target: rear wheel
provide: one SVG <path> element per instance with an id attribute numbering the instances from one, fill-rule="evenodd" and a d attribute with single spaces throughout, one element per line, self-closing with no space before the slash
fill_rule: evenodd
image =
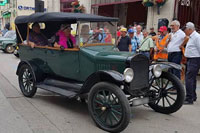
<path id="1" fill-rule="evenodd" d="M 12 45 L 13 44 L 10 44 L 6 46 L 5 51 L 6 53 L 10 53 L 10 54 L 14 52 L 15 49 L 14 48 Z"/>
<path id="2" fill-rule="evenodd" d="M 35 85 L 36 82 L 34 76 L 33 77 L 33 72 L 29 66 L 25 64 L 23 65 L 22 65 L 19 71 L 18 78 L 19 85 L 22 92 L 24 96 L 29 97 L 33 97 L 35 94 L 37 90 L 36 86 Z"/>
<path id="3" fill-rule="evenodd" d="M 126 128 L 129 123 L 130 119 L 130 107 L 127 99 L 123 91 L 117 86 L 116 85 L 104 82 L 100 82 L 93 86 L 89 94 L 88 106 L 89 110 L 90 113 L 94 121 L 97 125 L 100 128 L 109 132 L 120 132 Z"/>
<path id="4" fill-rule="evenodd" d="M 182 107 L 185 97 L 185 93 L 184 88 L 182 84 L 178 78 L 172 74 L 167 72 L 163 72 L 160 78 L 155 78 L 151 86 L 150 90 L 154 91 L 157 99 L 149 103 L 149 106 L 157 112 L 168 114 L 173 113 L 180 109 Z"/>

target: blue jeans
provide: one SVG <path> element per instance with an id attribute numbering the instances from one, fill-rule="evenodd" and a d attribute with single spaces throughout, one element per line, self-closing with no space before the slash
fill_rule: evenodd
<path id="1" fill-rule="evenodd" d="M 186 76 L 185 78 L 186 90 L 186 98 L 188 101 L 192 101 L 197 98 L 196 91 L 196 84 L 197 82 L 196 77 L 200 68 L 200 59 L 199 57 L 197 58 L 187 58 Z"/>
<path id="2" fill-rule="evenodd" d="M 149 59 L 150 59 L 150 52 L 149 51 L 145 51 L 144 53 L 144 51 L 140 51 L 140 53 L 144 55 Z"/>
<path id="3" fill-rule="evenodd" d="M 172 62 L 180 65 L 181 64 L 182 56 L 182 52 L 170 52 L 172 53 L 168 53 L 168 62 Z M 170 72 L 175 75 L 180 79 L 180 70 L 175 69 L 171 68 L 170 70 L 169 68 L 169 72 Z"/>

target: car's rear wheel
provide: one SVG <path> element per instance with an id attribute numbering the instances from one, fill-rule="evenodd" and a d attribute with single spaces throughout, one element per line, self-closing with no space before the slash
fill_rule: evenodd
<path id="1" fill-rule="evenodd" d="M 177 111 L 182 107 L 185 97 L 185 93 L 184 88 L 182 84 L 178 78 L 174 75 L 168 72 L 163 72 L 161 76 L 162 77 L 156 78 L 154 79 L 151 85 L 151 86 L 150 90 L 155 92 L 156 98 L 156 100 L 150 102 L 149 105 L 151 108 L 157 112 L 167 114 L 173 113 Z"/>
<path id="2" fill-rule="evenodd" d="M 10 53 L 10 54 L 14 52 L 15 49 L 14 48 L 12 45 L 13 44 L 10 44 L 6 46 L 5 51 L 6 53 Z"/>
<path id="3" fill-rule="evenodd" d="M 33 72 L 29 66 L 25 64 L 23 65 L 22 65 L 19 71 L 18 78 L 19 85 L 22 92 L 24 96 L 29 97 L 33 97 L 35 94 L 37 90 L 36 83 L 33 73 Z"/>
<path id="4" fill-rule="evenodd" d="M 126 128 L 129 123 L 130 119 L 130 106 L 128 101 L 123 91 L 117 86 L 113 84 L 105 82 L 100 82 L 93 86 L 89 94 L 88 107 L 90 113 L 94 121 L 97 125 L 97 126 L 106 131 L 111 132 L 120 132 Z"/>

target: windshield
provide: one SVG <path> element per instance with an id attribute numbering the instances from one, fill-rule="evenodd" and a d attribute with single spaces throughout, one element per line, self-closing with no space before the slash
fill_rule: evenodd
<path id="1" fill-rule="evenodd" d="M 8 38 L 15 39 L 16 37 L 16 32 L 11 30 L 12 31 L 5 32 L 7 33 L 3 36 L 6 38 Z"/>
<path id="2" fill-rule="evenodd" d="M 89 22 L 85 23 L 81 23 L 80 26 L 80 46 L 87 44 L 97 44 L 102 43 L 115 44 L 116 38 L 116 22 Z"/>

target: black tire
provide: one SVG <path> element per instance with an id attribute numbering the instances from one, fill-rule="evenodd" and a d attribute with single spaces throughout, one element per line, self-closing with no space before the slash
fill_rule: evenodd
<path id="1" fill-rule="evenodd" d="M 26 64 L 25 64 L 21 66 L 19 71 L 18 78 L 19 86 L 24 96 L 29 97 L 33 97 L 35 94 L 37 90 L 36 83 L 35 79 L 33 75 L 33 72 L 30 67 Z"/>
<path id="2" fill-rule="evenodd" d="M 15 49 L 14 48 L 12 45 L 13 44 L 8 44 L 5 49 L 5 52 L 10 54 L 14 52 Z"/>
<path id="3" fill-rule="evenodd" d="M 102 82 L 95 84 L 90 91 L 88 99 L 88 107 L 90 114 L 92 117 L 92 118 L 98 127 L 106 131 L 111 132 L 120 132 L 124 130 L 128 125 L 130 120 L 130 112 L 131 114 L 129 103 L 123 91 L 117 86 L 113 84 L 105 82 Z"/>
<path id="4" fill-rule="evenodd" d="M 149 103 L 149 106 L 154 110 L 157 112 L 166 114 L 170 114 L 175 112 L 179 110 L 182 106 L 185 98 L 185 93 L 184 88 L 180 80 L 174 75 L 168 72 L 163 72 L 160 78 L 157 78 L 153 80 L 156 81 L 152 84 L 150 90 L 155 89 L 153 90 L 157 91 L 157 94 L 160 95 L 158 99 Z M 173 104 L 170 102 L 173 101 Z M 161 105 L 159 105 L 160 103 L 161 101 Z M 174 98 L 175 97 L 177 98 Z M 169 106 L 166 106 L 167 105 Z"/>

